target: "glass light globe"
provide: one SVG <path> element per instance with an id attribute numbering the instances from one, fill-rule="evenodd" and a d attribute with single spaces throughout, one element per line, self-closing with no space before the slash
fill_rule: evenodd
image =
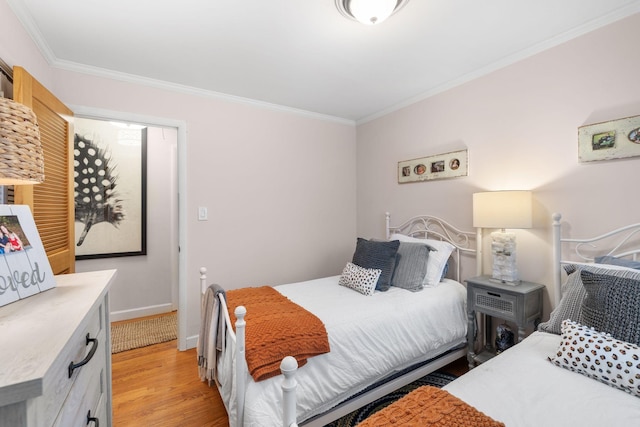
<path id="1" fill-rule="evenodd" d="M 393 12 L 397 4 L 397 0 L 351 0 L 349 3 L 349 10 L 354 17 L 360 22 L 367 25 L 379 24 L 388 18 Z"/>

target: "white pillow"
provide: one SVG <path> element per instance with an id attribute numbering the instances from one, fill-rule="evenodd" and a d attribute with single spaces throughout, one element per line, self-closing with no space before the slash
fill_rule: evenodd
<path id="1" fill-rule="evenodd" d="M 382 271 L 381 269 L 370 269 L 361 267 L 350 262 L 348 262 L 343 271 L 338 283 L 339 285 L 347 287 L 365 295 L 369 296 L 374 294 L 375 288 Z"/>
<path id="2" fill-rule="evenodd" d="M 427 262 L 427 272 L 423 283 L 425 287 L 435 287 L 440 283 L 445 266 L 451 254 L 455 248 L 451 243 L 444 241 L 429 239 L 421 239 L 395 233 L 391 235 L 390 240 L 397 240 L 404 242 L 422 243 L 429 246 L 433 249 L 429 254 Z"/>

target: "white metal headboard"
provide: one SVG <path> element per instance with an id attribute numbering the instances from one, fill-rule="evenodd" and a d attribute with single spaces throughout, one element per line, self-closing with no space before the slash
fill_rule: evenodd
<path id="1" fill-rule="evenodd" d="M 437 217 L 427 215 L 415 216 L 398 226 L 390 226 L 390 212 L 385 213 L 386 233 L 386 237 L 388 240 L 393 233 L 397 233 L 418 238 L 427 238 L 438 240 L 446 241 L 454 245 L 456 249 L 452 255 L 454 257 L 456 266 L 456 280 L 461 282 L 460 265 L 460 259 L 461 253 L 467 253 L 472 256 L 476 256 L 476 274 L 481 274 L 481 260 L 478 254 L 479 237 L 477 232 L 465 231 L 459 229 L 448 222 Z"/>
<path id="2" fill-rule="evenodd" d="M 581 262 L 593 262 L 595 256 L 612 256 L 637 260 L 640 255 L 640 223 L 631 224 L 597 236 L 579 239 L 562 237 L 561 214 L 555 212 L 552 216 L 553 222 L 553 260 L 554 294 L 556 306 L 560 301 L 561 297 L 562 273 L 562 264 L 572 263 L 571 257 Z"/>

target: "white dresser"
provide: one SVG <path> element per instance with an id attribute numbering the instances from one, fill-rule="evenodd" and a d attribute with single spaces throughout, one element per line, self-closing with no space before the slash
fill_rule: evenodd
<path id="1" fill-rule="evenodd" d="M 116 270 L 99 271 L 56 276 L 56 288 L 10 304 L 0 308 L 0 427 L 72 427 L 76 426 L 107 427 L 112 425 L 111 384 L 111 355 L 108 293 Z"/>

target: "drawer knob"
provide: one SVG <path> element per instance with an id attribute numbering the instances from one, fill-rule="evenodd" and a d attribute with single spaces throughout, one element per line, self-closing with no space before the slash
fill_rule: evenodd
<path id="1" fill-rule="evenodd" d="M 96 417 L 91 417 L 91 411 L 89 410 L 87 414 L 87 423 L 85 424 L 89 425 L 89 423 L 94 422 L 94 427 L 99 427 L 99 419 Z"/>
<path id="2" fill-rule="evenodd" d="M 93 344 L 89 352 L 85 358 L 81 361 L 76 364 L 73 361 L 69 364 L 68 371 L 69 378 L 71 378 L 74 370 L 86 364 L 91 360 L 94 355 L 96 351 L 98 346 L 98 342 L 97 338 L 90 338 L 90 334 L 87 332 L 86 339 L 86 345 Z"/>

